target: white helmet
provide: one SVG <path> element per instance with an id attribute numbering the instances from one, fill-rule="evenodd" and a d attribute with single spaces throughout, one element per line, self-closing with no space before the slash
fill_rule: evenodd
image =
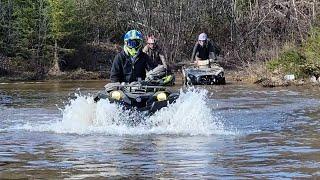
<path id="1" fill-rule="evenodd" d="M 201 33 L 198 38 L 199 42 L 200 40 L 203 41 L 207 40 L 207 34 L 205 33 Z"/>

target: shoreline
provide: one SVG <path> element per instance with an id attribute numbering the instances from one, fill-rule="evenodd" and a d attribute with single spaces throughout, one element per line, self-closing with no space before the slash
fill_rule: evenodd
<path id="1" fill-rule="evenodd" d="M 320 81 L 313 82 L 309 79 L 298 79 L 290 81 L 287 81 L 282 78 L 276 77 L 271 77 L 267 78 L 261 77 L 254 77 L 256 78 L 251 77 L 247 74 L 241 71 L 235 70 L 225 70 L 225 75 L 227 83 L 230 82 L 235 83 L 255 85 L 272 88 L 277 87 L 300 86 L 320 86 Z M 78 70 L 69 72 L 64 72 L 60 75 L 54 76 L 45 75 L 44 78 L 35 79 L 23 76 L 4 76 L 0 77 L 0 83 L 7 83 L 28 82 L 39 82 L 54 81 L 52 82 L 62 81 L 66 82 L 71 81 L 104 81 L 102 80 L 108 81 L 108 77 L 109 77 L 107 72 L 101 72 L 87 71 L 80 69 L 82 70 Z M 175 71 L 176 80 L 176 84 L 182 84 L 182 75 L 180 71 Z"/>

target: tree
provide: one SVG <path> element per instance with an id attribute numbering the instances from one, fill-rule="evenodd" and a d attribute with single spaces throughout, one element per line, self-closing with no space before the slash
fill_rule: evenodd
<path id="1" fill-rule="evenodd" d="M 42 59 L 46 59 L 46 50 L 47 44 L 46 44 L 48 36 L 47 34 L 48 30 L 47 23 L 48 25 L 48 18 L 46 5 L 47 5 L 45 0 L 30 0 L 22 1 L 15 0 L 11 1 L 6 1 L 8 3 L 0 2 L 2 5 L 0 9 L 1 15 L 0 22 L 1 34 L 0 32 L 1 39 L 0 44 L 0 48 L 4 55 L 13 57 L 16 59 L 23 61 L 27 61 L 29 66 L 25 67 L 33 71 L 36 70 L 36 73 L 43 73 Z"/>
<path id="2" fill-rule="evenodd" d="M 53 61 L 53 65 L 49 72 L 50 75 L 57 75 L 61 74 L 61 71 L 59 65 L 59 51 L 72 51 L 72 49 L 67 49 L 62 47 L 63 43 L 67 41 L 63 41 L 69 38 L 74 32 L 74 25 L 76 21 L 75 10 L 75 1 L 73 0 L 49 0 L 49 5 L 51 9 L 50 13 L 51 19 L 51 32 L 52 38 L 54 42 L 53 55 L 54 53 Z"/>

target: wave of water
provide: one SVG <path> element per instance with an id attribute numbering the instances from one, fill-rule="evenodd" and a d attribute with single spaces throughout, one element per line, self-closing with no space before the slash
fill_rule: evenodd
<path id="1" fill-rule="evenodd" d="M 153 134 L 166 134 L 189 135 L 203 135 L 222 134 L 226 135 L 235 134 L 235 132 L 229 132 L 224 129 L 224 125 L 219 117 L 213 113 L 206 103 L 207 95 L 208 94 L 207 90 L 201 89 L 190 88 L 184 91 L 180 90 L 180 96 L 175 103 L 158 111 L 154 115 L 147 117 L 142 114 L 142 113 L 134 111 L 124 110 L 118 105 L 110 103 L 108 100 L 101 100 L 97 103 L 94 103 L 93 96 L 87 95 L 76 95 L 76 98 L 71 100 L 63 109 L 61 109 L 63 115 L 62 120 L 45 124 L 34 126 L 24 124 L 23 129 L 39 131 L 52 131 L 56 133 L 71 133 L 82 134 L 101 133 L 111 135 L 130 135 Z M 132 122 L 134 122 L 135 126 L 132 126 Z"/>

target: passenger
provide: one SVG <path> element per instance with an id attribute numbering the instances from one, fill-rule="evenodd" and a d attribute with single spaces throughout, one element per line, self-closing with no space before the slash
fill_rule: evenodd
<path id="1" fill-rule="evenodd" d="M 144 80 L 146 76 L 146 71 L 154 68 L 156 66 L 152 62 L 147 54 L 142 51 L 143 36 L 142 33 L 136 30 L 130 30 L 125 34 L 124 39 L 124 47 L 122 51 L 116 55 L 113 62 L 111 70 L 110 78 L 112 82 L 118 82 L 123 83 L 121 82 L 129 83 Z"/>
<path id="2" fill-rule="evenodd" d="M 165 57 L 162 51 L 158 45 L 156 40 L 154 36 L 152 35 L 147 38 L 147 45 L 143 48 L 143 52 L 145 52 L 151 59 L 154 65 L 155 63 L 156 67 L 158 65 L 164 65 L 164 66 L 167 70 L 167 64 L 165 58 Z"/>

